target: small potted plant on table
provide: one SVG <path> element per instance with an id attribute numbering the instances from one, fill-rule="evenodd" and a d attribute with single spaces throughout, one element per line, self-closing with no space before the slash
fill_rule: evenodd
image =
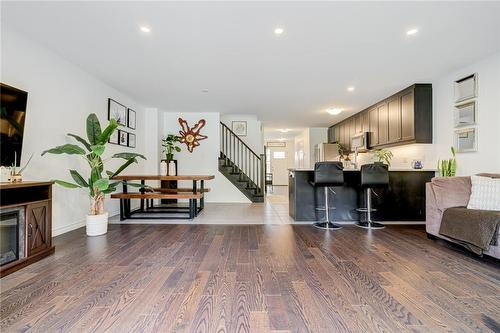
<path id="1" fill-rule="evenodd" d="M 84 178 L 77 170 L 68 170 L 75 183 L 61 180 L 53 180 L 57 184 L 67 188 L 87 188 L 91 200 L 90 211 L 86 218 L 86 230 L 88 236 L 95 236 L 107 233 L 108 219 L 108 212 L 104 212 L 104 201 L 105 195 L 112 193 L 122 181 L 117 181 L 111 182 L 110 179 L 120 173 L 133 163 L 138 163 L 137 158 L 146 159 L 143 155 L 131 152 L 117 153 L 108 158 L 104 159 L 103 154 L 110 137 L 119 125 L 115 119 L 111 119 L 107 127 L 102 131 L 99 121 L 96 115 L 92 113 L 88 117 L 86 123 L 86 129 L 88 141 L 77 135 L 73 134 L 66 134 L 74 139 L 81 145 L 71 144 L 61 145 L 43 152 L 42 157 L 45 153 L 76 155 L 82 158 L 88 165 L 90 169 L 89 176 Z M 104 163 L 113 159 L 122 159 L 126 161 L 114 172 L 106 170 L 104 176 Z M 127 185 L 141 187 L 144 185 L 127 183 Z"/>
<path id="2" fill-rule="evenodd" d="M 175 175 L 177 166 L 176 161 L 174 158 L 174 152 L 180 152 L 181 150 L 180 146 L 176 143 L 180 142 L 180 137 L 174 134 L 170 134 L 162 140 L 162 147 L 164 147 L 163 154 L 164 152 L 166 156 L 166 160 L 162 160 L 162 164 L 160 167 L 162 171 L 161 173 L 167 175 Z"/>
<path id="3" fill-rule="evenodd" d="M 391 151 L 384 149 L 378 149 L 374 151 L 374 155 L 377 160 L 375 163 L 378 164 L 387 164 L 390 168 L 391 164 L 391 159 L 393 158 L 393 154 Z"/>

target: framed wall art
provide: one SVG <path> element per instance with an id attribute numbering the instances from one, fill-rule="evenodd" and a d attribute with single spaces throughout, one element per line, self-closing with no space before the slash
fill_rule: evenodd
<path id="1" fill-rule="evenodd" d="M 247 136 L 247 122 L 245 121 L 232 121 L 232 130 L 236 135 L 241 136 Z"/>
<path id="2" fill-rule="evenodd" d="M 108 142 L 114 144 L 118 145 L 119 143 L 119 131 L 118 129 L 114 131 L 108 140 Z"/>
<path id="3" fill-rule="evenodd" d="M 132 133 L 128 133 L 128 147 L 133 148 L 137 147 L 136 146 L 136 135 Z"/>
<path id="4" fill-rule="evenodd" d="M 110 98 L 108 98 L 108 120 L 112 119 L 116 119 L 119 124 L 125 126 L 127 126 L 127 107 Z"/>
<path id="5" fill-rule="evenodd" d="M 477 106 L 475 99 L 473 101 L 457 105 L 455 105 L 454 112 L 455 127 L 459 127 L 469 125 L 474 125 L 476 122 L 476 104 Z"/>
<path id="6" fill-rule="evenodd" d="M 455 147 L 457 152 L 472 152 L 477 151 L 477 128 L 473 127 L 468 128 L 458 129 L 454 132 L 455 137 Z"/>
<path id="7" fill-rule="evenodd" d="M 128 107 L 127 122 L 127 127 L 131 129 L 136 129 L 136 112 L 133 110 L 129 108 Z"/>
<path id="8" fill-rule="evenodd" d="M 119 145 L 124 146 L 128 146 L 128 132 L 120 130 L 118 131 L 119 139 Z"/>

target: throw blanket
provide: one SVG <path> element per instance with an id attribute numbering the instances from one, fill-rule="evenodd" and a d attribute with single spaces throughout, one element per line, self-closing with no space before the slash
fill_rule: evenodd
<path id="1" fill-rule="evenodd" d="M 481 255 L 489 249 L 490 245 L 497 245 L 498 233 L 500 222 L 500 211 L 492 211 L 469 209 L 460 207 L 458 208 L 449 208 L 444 211 L 442 221 L 440 227 L 439 234 L 449 237 L 476 254 Z"/>

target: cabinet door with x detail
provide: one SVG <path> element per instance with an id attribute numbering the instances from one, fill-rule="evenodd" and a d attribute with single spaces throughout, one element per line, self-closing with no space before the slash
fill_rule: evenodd
<path id="1" fill-rule="evenodd" d="M 48 228 L 48 219 L 50 215 L 49 208 L 50 210 L 49 202 L 45 201 L 28 205 L 26 209 L 26 223 L 27 243 L 28 257 L 46 249 L 50 246 L 50 238 L 51 232 Z"/>

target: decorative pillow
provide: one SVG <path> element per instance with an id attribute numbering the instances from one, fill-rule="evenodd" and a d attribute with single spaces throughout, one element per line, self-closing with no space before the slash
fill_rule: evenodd
<path id="1" fill-rule="evenodd" d="M 500 211 L 500 179 L 496 179 L 492 178 L 476 176 L 471 176 L 471 194 L 469 202 L 467 208 L 472 209 L 489 210 Z"/>

